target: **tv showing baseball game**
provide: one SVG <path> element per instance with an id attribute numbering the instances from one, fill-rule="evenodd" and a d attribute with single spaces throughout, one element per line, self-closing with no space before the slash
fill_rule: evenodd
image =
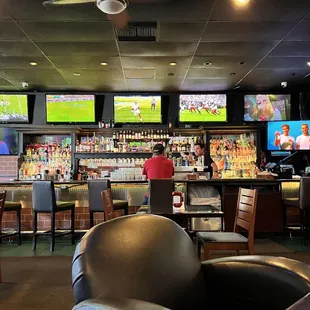
<path id="1" fill-rule="evenodd" d="M 161 96 L 139 95 L 135 95 L 131 96 L 114 96 L 114 123 L 162 123 L 161 104 Z"/>
<path id="2" fill-rule="evenodd" d="M 28 96 L 26 95 L 12 94 L 0 94 L 0 122 L 5 123 L 25 123 L 29 122 L 28 115 Z"/>
<path id="3" fill-rule="evenodd" d="M 46 95 L 46 119 L 48 123 L 95 123 L 95 95 L 75 94 L 54 94 L 52 95 Z"/>
<path id="4" fill-rule="evenodd" d="M 18 135 L 16 131 L 12 128 L 0 128 L 0 155 L 14 155 L 18 154 Z"/>
<path id="5" fill-rule="evenodd" d="M 211 94 L 207 95 L 203 94 L 197 94 L 195 95 L 180 95 L 179 102 L 179 121 L 182 122 L 226 122 L 227 118 L 226 109 L 226 94 Z"/>
<path id="6" fill-rule="evenodd" d="M 310 125 L 310 120 L 302 120 L 300 121 L 286 121 L 272 122 L 268 122 L 267 137 L 267 149 L 271 151 L 282 150 L 310 150 L 310 135 L 309 131 Z"/>
<path id="7" fill-rule="evenodd" d="M 291 95 L 259 94 L 255 95 L 245 95 L 244 100 L 244 121 L 255 121 L 253 122 L 262 121 L 275 121 L 290 120 L 290 107 Z"/>

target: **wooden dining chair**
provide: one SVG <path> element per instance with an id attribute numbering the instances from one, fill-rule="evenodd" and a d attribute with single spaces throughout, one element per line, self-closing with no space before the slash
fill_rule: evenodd
<path id="1" fill-rule="evenodd" d="M 204 259 L 207 259 L 211 250 L 235 250 L 239 256 L 239 250 L 248 250 L 250 255 L 254 255 L 254 237 L 255 223 L 257 199 L 257 190 L 254 190 L 239 188 L 237 207 L 233 232 L 198 232 L 196 240 L 197 252 L 200 259 L 201 255 L 201 245 L 204 249 Z M 240 234 L 240 229 L 244 229 L 249 233 L 247 238 Z"/>
<path id="2" fill-rule="evenodd" d="M 114 212 L 114 208 L 112 194 L 111 188 L 108 188 L 108 189 L 101 192 L 101 194 L 104 206 L 104 215 L 105 221 L 108 221 L 114 218 L 115 218 Z"/>
<path id="3" fill-rule="evenodd" d="M 6 191 L 0 191 L 0 232 L 1 234 L 2 224 L 2 219 L 4 211 L 4 207 L 6 194 Z M 0 283 L 2 282 L 2 278 L 1 265 L 1 257 L 0 259 Z"/>

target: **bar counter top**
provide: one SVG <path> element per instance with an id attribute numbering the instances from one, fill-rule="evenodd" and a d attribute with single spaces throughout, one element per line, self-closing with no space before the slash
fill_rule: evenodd
<path id="1" fill-rule="evenodd" d="M 253 178 L 238 178 L 236 179 L 213 179 L 205 180 L 207 179 L 189 180 L 181 180 L 175 179 L 174 182 L 185 183 L 200 183 L 219 184 L 217 183 L 226 184 L 244 184 L 253 183 L 258 184 L 269 183 L 267 184 L 274 183 L 278 184 L 284 182 L 299 182 L 299 179 L 282 179 L 268 180 L 257 178 L 251 179 Z M 15 180 L 17 181 L 0 181 L 0 186 L 8 186 L 31 185 L 34 181 Z M 110 182 L 116 184 L 147 184 L 147 181 L 143 180 L 122 180 L 117 181 L 112 179 Z M 64 181 L 60 182 L 56 181 L 53 183 L 56 185 L 82 185 L 87 184 L 87 181 Z"/>

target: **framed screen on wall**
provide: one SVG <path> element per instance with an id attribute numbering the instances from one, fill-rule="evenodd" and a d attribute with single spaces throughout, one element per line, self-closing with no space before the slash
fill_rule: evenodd
<path id="1" fill-rule="evenodd" d="M 272 122 L 268 122 L 267 137 L 267 149 L 271 151 L 282 150 L 310 150 L 310 135 L 309 131 L 310 125 L 310 120 L 302 120 L 300 121 L 288 121 Z"/>
<path id="2" fill-rule="evenodd" d="M 180 95 L 179 102 L 179 122 L 227 122 L 226 95 L 224 94 L 211 94 L 207 95 L 201 94 L 195 95 Z"/>
<path id="3" fill-rule="evenodd" d="M 48 123 L 95 123 L 95 95 L 75 94 L 51 94 L 46 96 L 46 119 Z"/>
<path id="4" fill-rule="evenodd" d="M 12 94 L 0 94 L 0 122 L 5 123 L 27 123 L 29 122 L 28 115 L 28 96 L 26 95 Z"/>
<path id="5" fill-rule="evenodd" d="M 0 131 L 0 155 L 14 155 L 18 154 L 18 135 L 16 131 L 12 128 L 2 128 L 1 126 Z"/>
<path id="6" fill-rule="evenodd" d="M 161 104 L 161 96 L 139 95 L 135 95 L 131 96 L 114 96 L 114 123 L 162 123 Z"/>
<path id="7" fill-rule="evenodd" d="M 261 94 L 255 95 L 245 95 L 244 100 L 244 121 L 273 121 L 290 120 L 290 109 L 291 95 Z"/>

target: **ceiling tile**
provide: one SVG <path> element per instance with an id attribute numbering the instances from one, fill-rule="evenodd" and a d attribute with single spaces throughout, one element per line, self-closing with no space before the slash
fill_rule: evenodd
<path id="1" fill-rule="evenodd" d="M 256 67 L 261 68 L 283 68 L 294 69 L 292 68 L 302 69 L 307 68 L 307 62 L 310 61 L 310 57 L 267 57 Z"/>
<path id="2" fill-rule="evenodd" d="M 120 80 L 113 80 L 113 83 L 110 83 L 98 80 L 90 81 L 86 79 L 82 79 L 80 80 L 70 80 L 71 85 L 76 89 L 80 90 L 91 91 L 126 91 L 127 89 L 126 83 L 124 79 Z"/>
<path id="3" fill-rule="evenodd" d="M 284 41 L 286 42 L 282 42 L 269 54 L 272 56 L 285 56 L 300 57 L 304 57 L 309 56 L 310 58 L 310 42 L 306 41 L 305 42 L 297 41 Z"/>
<path id="4" fill-rule="evenodd" d="M 143 42 L 145 43 L 137 42 L 119 42 L 120 50 L 122 56 L 189 56 L 193 54 L 196 48 L 196 43 L 175 43 Z"/>
<path id="5" fill-rule="evenodd" d="M 107 56 L 114 56 L 118 55 L 118 54 L 115 42 L 100 43 L 96 43 L 88 42 L 90 43 L 74 42 L 76 43 L 70 42 L 65 44 L 60 42 L 52 43 L 44 43 L 42 42 L 37 44 L 43 51 L 47 56 L 65 56 L 69 55 L 74 56 L 95 56 L 102 55 L 102 57 Z"/>
<path id="6" fill-rule="evenodd" d="M 0 77 L 0 86 L 2 90 L 3 88 L 4 87 L 14 87 L 14 85 L 4 78 Z"/>
<path id="7" fill-rule="evenodd" d="M 169 68 L 165 69 L 156 69 L 156 79 L 183 79 L 187 71 L 187 68 Z M 173 74 L 173 76 L 169 76 L 168 74 Z"/>
<path id="8" fill-rule="evenodd" d="M 211 56 L 215 55 L 230 56 L 257 56 L 264 55 L 270 51 L 276 44 L 278 42 L 272 41 L 274 42 L 208 42 L 204 42 L 200 43 L 195 56 L 206 56 L 204 55 Z"/>
<path id="9" fill-rule="evenodd" d="M 302 18 L 307 15 L 310 10 L 310 2 L 306 0 L 262 0 L 250 1 L 248 5 L 243 7 L 234 5 L 232 0 L 219 0 L 216 6 L 211 17 L 211 20 L 229 21 L 282 21 L 289 20 L 293 21 Z"/>
<path id="10" fill-rule="evenodd" d="M 22 31 L 16 24 L 15 22 L 11 21 L 0 21 L 0 41 L 14 41 L 21 42 L 28 41 L 29 43 L 29 40 Z"/>
<path id="11" fill-rule="evenodd" d="M 24 42 L 1 42 L 0 47 L 0 56 L 19 56 L 23 57 L 32 56 L 32 57 L 37 56 L 42 56 L 42 54 L 32 43 Z"/>
<path id="12" fill-rule="evenodd" d="M 234 80 L 239 77 L 243 77 L 248 71 L 247 70 L 243 68 L 241 71 L 241 67 L 238 72 L 233 72 L 237 74 L 233 75 L 235 76 L 230 76 L 230 72 L 231 74 L 232 72 L 229 68 L 206 68 L 202 69 L 190 69 L 187 74 L 186 79 L 232 79 Z"/>
<path id="13" fill-rule="evenodd" d="M 241 67 L 247 67 L 245 68 L 251 67 L 258 63 L 261 58 L 262 57 L 251 57 L 247 56 L 243 57 L 237 56 L 195 56 L 191 64 L 191 68 L 235 68 L 239 69 Z M 206 62 L 211 62 L 211 65 L 207 66 L 203 64 Z M 242 65 L 238 64 L 241 62 L 245 63 Z"/>
<path id="14" fill-rule="evenodd" d="M 119 57 L 99 56 L 77 56 L 66 55 L 62 56 L 50 56 L 49 59 L 54 63 L 56 67 L 61 68 L 66 68 L 87 69 L 100 69 L 104 70 L 117 69 L 121 70 L 121 65 Z M 101 62 L 106 62 L 109 64 L 106 66 L 101 66 Z"/>
<path id="15" fill-rule="evenodd" d="M 155 70 L 153 69 L 126 69 L 125 72 L 126 79 L 154 79 L 155 75 Z"/>
<path id="16" fill-rule="evenodd" d="M 164 42 L 198 42 L 198 39 L 199 40 L 205 25 L 205 23 L 184 23 L 186 22 L 180 23 L 171 23 L 163 22 L 160 26 L 159 37 L 159 41 Z"/>
<path id="17" fill-rule="evenodd" d="M 186 79 L 183 84 L 180 90 L 187 91 L 224 91 L 233 87 L 233 83 L 226 79 L 213 79 L 209 80 L 205 79 L 206 80 L 196 79 Z"/>
<path id="18" fill-rule="evenodd" d="M 44 57 L 35 56 L 31 57 L 30 56 L 26 57 L 18 56 L 13 56 L 1 57 L 0 55 L 0 68 L 14 69 L 20 69 L 18 68 L 24 69 L 28 69 L 32 68 L 29 63 L 32 62 L 37 62 L 39 68 L 42 69 L 52 69 L 54 68 L 50 62 Z"/>
<path id="19" fill-rule="evenodd" d="M 202 38 L 202 41 L 231 42 L 237 42 L 260 41 L 273 41 L 282 39 L 293 27 L 297 22 L 209 22 Z"/>
<path id="20" fill-rule="evenodd" d="M 121 70 L 108 70 L 100 69 L 94 70 L 81 69 L 77 71 L 74 69 L 60 69 L 60 72 L 69 80 L 77 81 L 80 80 L 93 80 L 91 81 L 97 80 L 104 81 L 108 82 L 115 79 L 121 79 L 123 78 L 123 74 Z M 81 75 L 79 76 L 75 76 L 74 73 L 78 73 Z"/>
<path id="21" fill-rule="evenodd" d="M 192 57 L 176 57 L 172 56 L 168 57 L 153 57 L 150 56 L 146 57 L 122 57 L 122 63 L 125 69 L 126 68 L 171 68 L 170 64 L 171 62 L 175 62 L 177 63 L 177 67 L 187 68 L 190 64 Z"/>
<path id="22" fill-rule="evenodd" d="M 178 90 L 181 84 L 182 80 L 178 80 L 174 79 L 169 80 L 154 79 L 156 80 L 142 79 L 129 79 L 128 81 L 127 79 L 128 90 L 131 91 L 142 91 L 146 92 L 151 91 L 171 91 Z"/>
<path id="23" fill-rule="evenodd" d="M 44 84 L 63 85 L 67 83 L 63 78 L 56 70 L 50 69 L 8 69 L 6 70 L 0 70 L 0 75 L 6 78 L 11 81 L 15 84 L 20 84 L 24 81 L 29 83 L 30 87 L 33 84 Z"/>
<path id="24" fill-rule="evenodd" d="M 114 36 L 113 29 L 110 22 L 20 22 L 21 26 L 24 30 L 31 38 L 34 42 L 91 42 L 114 41 Z"/>
<path id="25" fill-rule="evenodd" d="M 30 20 L 37 21 L 35 20 L 54 21 L 83 21 L 87 20 L 98 21 L 107 20 L 107 16 L 102 12 L 92 3 L 74 5 L 54 6 L 44 7 L 42 4 L 44 0 L 1 0 L 4 4 L 7 10 L 15 19 L 20 20 Z"/>
<path id="26" fill-rule="evenodd" d="M 310 41 L 310 20 L 308 19 L 302 21 L 288 36 L 286 39 L 288 41 Z"/>

